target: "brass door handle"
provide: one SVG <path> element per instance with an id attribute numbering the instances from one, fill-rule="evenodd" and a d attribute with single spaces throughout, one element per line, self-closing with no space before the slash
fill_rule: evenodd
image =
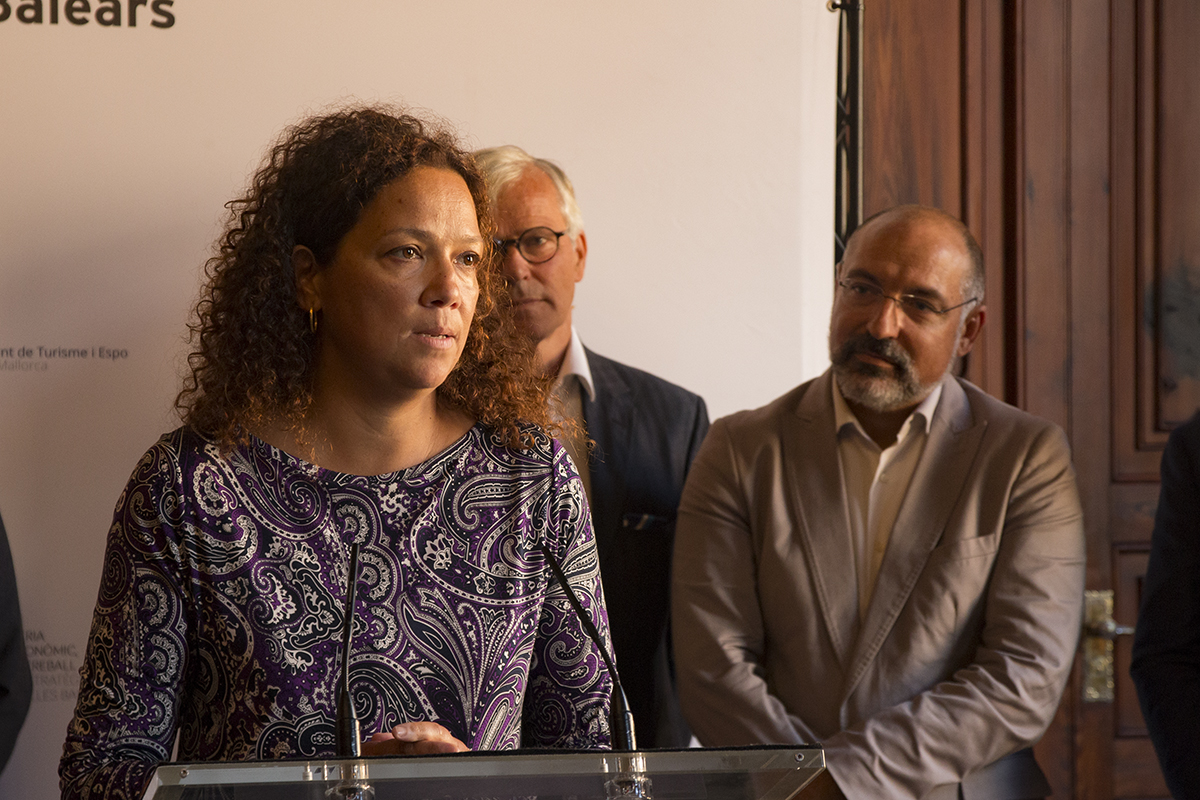
<path id="1" fill-rule="evenodd" d="M 1114 698 L 1113 642 L 1117 637 L 1134 633 L 1134 627 L 1118 625 L 1113 618 L 1113 592 L 1109 590 L 1087 590 L 1085 594 L 1085 612 L 1083 626 L 1084 673 L 1083 680 L 1083 698 L 1085 702 L 1112 702 Z"/>

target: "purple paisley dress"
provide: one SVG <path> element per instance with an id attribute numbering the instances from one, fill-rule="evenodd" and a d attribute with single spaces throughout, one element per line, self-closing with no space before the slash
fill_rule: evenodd
<path id="1" fill-rule="evenodd" d="M 610 678 L 535 544 L 543 541 L 557 556 L 593 621 L 607 637 L 607 622 L 589 513 L 579 478 L 559 443 L 537 432 L 529 449 L 510 449 L 480 424 L 435 458 L 401 472 L 364 477 L 326 471 L 257 440 L 221 458 L 212 444 L 184 428 L 162 437 L 139 462 L 116 508 L 75 711 L 59 768 L 64 798 L 124 798 L 139 797 L 157 763 L 168 759 L 178 730 L 180 761 L 326 757 L 334 752 L 336 695 L 350 544 L 360 542 L 360 565 L 350 661 L 351 692 L 365 735 L 410 720 L 436 720 L 474 750 L 529 747 L 602 748 L 609 746 Z"/>

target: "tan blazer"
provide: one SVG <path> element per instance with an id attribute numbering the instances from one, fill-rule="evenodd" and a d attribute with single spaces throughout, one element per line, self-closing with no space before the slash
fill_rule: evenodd
<path id="1" fill-rule="evenodd" d="M 863 624 L 859 624 L 855 573 L 828 372 L 762 408 L 725 417 L 713 425 L 692 467 L 681 500 L 674 557 L 673 627 L 681 700 L 692 729 L 705 746 L 807 742 L 823 744 L 830 770 L 848 798 L 958 797 L 1017 798 L 1045 796 L 1048 786 L 1026 748 L 1038 740 L 1055 714 L 1079 638 L 1084 578 L 1084 539 L 1080 506 L 1065 435 L 1055 426 L 991 398 L 969 383 L 946 379 L 925 447 L 896 520 Z"/>

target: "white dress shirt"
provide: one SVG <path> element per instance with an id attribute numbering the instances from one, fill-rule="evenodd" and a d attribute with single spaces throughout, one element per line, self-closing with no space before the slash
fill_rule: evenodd
<path id="1" fill-rule="evenodd" d="M 845 503 L 855 556 L 855 571 L 858 589 L 860 625 L 865 618 L 891 532 L 911 479 L 922 454 L 928 433 L 928 425 L 942 393 L 941 382 L 908 416 L 899 431 L 895 443 L 884 449 L 868 436 L 841 394 L 836 380 L 832 380 L 832 387 L 839 458 L 846 494 Z"/>
<path id="2" fill-rule="evenodd" d="M 586 391 L 590 401 L 595 402 L 596 394 L 585 349 L 572 325 L 570 340 L 553 389 L 554 401 L 551 405 L 551 413 L 556 422 L 571 420 L 575 422 L 574 427 L 564 428 L 560 439 L 567 450 L 582 480 L 587 498 L 591 502 L 590 471 L 588 467 L 588 442 L 582 404 L 582 393 Z"/>

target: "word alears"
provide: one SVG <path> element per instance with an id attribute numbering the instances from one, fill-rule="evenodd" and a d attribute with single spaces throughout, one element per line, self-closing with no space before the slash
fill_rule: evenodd
<path id="1" fill-rule="evenodd" d="M 171 10 L 175 0 L 126 0 L 127 16 L 123 16 L 121 0 L 97 0 L 94 15 L 95 22 L 103 27 L 137 26 L 139 21 L 139 8 L 149 6 L 148 11 L 155 16 L 148 23 L 155 28 L 171 28 L 175 23 L 175 17 Z M 24 24 L 60 24 L 60 0 L 25 0 L 15 7 L 15 18 Z M 89 0 L 63 0 L 62 5 L 62 18 L 68 23 L 78 26 L 87 24 L 93 8 Z M 0 24 L 14 15 L 15 0 L 0 0 Z"/>

